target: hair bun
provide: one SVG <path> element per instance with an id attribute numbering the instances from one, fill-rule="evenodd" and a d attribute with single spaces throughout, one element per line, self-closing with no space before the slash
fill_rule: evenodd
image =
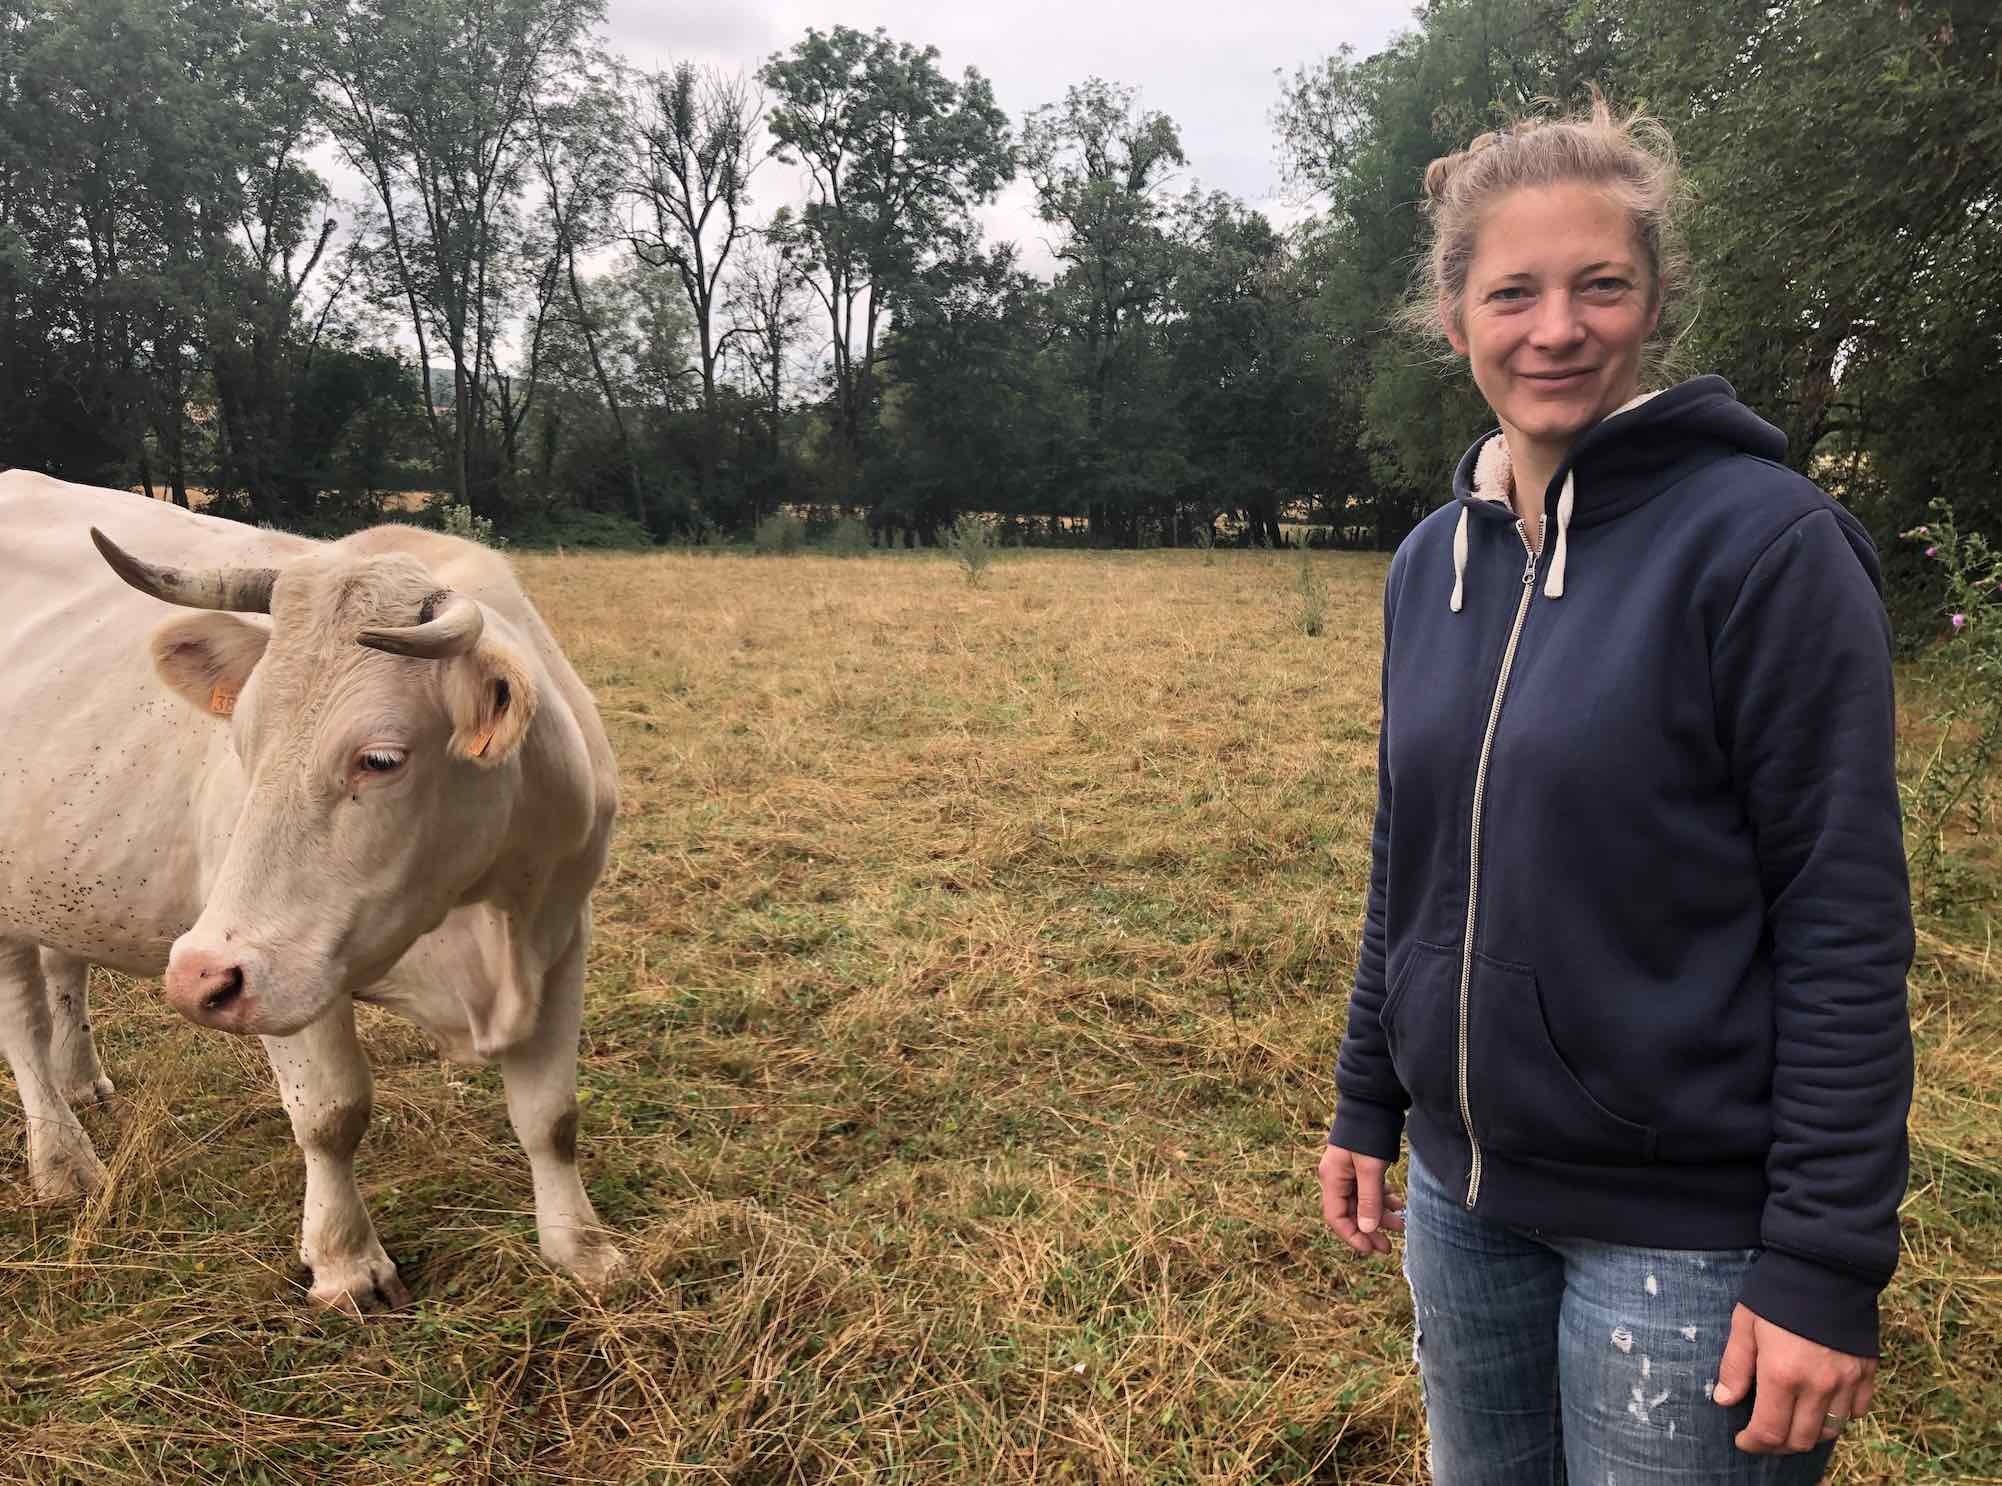
<path id="1" fill-rule="evenodd" d="M 1459 170 L 1467 158 L 1467 152 L 1457 152 L 1435 159 L 1427 167 L 1423 182 L 1425 194 L 1429 200 L 1438 201 L 1444 197 L 1452 178 Z"/>
<path id="2" fill-rule="evenodd" d="M 1449 189 L 1451 181 L 1475 155 L 1502 142 L 1504 134 L 1491 130 L 1474 138 L 1465 149 L 1434 159 L 1427 168 L 1423 183 L 1426 196 L 1433 201 L 1441 200 Z"/>

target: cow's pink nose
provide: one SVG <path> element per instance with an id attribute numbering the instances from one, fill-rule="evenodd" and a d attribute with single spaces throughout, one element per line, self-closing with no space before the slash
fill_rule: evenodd
<path id="1" fill-rule="evenodd" d="M 235 957 L 196 950 L 172 954 L 165 979 L 166 998 L 180 1014 L 201 1026 L 230 1030 L 245 1018 L 250 1000 L 242 967 Z"/>

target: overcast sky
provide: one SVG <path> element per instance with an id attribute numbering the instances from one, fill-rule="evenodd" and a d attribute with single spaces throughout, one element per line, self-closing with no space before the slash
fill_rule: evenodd
<path id="1" fill-rule="evenodd" d="M 1140 104 L 1175 119 L 1189 163 L 1180 184 L 1225 190 L 1285 224 L 1300 215 L 1279 199 L 1279 172 L 1268 114 L 1280 95 L 1276 72 L 1317 61 L 1347 42 L 1365 56 L 1411 25 L 1411 0 L 1000 0 L 678 0 L 611 0 L 606 31 L 611 47 L 636 65 L 652 69 L 681 59 L 749 72 L 815 27 L 884 28 L 894 40 L 939 48 L 941 67 L 954 78 L 970 65 L 984 73 L 1016 128 L 1029 109 L 1061 100 L 1066 88 L 1094 75 L 1138 89 Z M 1048 272 L 1028 183 L 1018 179 L 983 216 L 988 236 L 1020 243 L 1027 267 Z M 792 192 L 790 182 L 771 165 L 758 178 L 761 214 Z"/>

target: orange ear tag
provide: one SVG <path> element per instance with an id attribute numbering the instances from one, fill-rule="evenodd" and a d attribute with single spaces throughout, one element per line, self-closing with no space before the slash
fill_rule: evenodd
<path id="1" fill-rule="evenodd" d="M 473 738 L 468 752 L 470 757 L 483 757 L 492 741 L 498 726 L 498 718 L 485 725 L 483 729 Z"/>
<path id="2" fill-rule="evenodd" d="M 234 713 L 238 695 L 219 684 L 212 688 L 209 709 L 215 716 L 228 717 Z"/>

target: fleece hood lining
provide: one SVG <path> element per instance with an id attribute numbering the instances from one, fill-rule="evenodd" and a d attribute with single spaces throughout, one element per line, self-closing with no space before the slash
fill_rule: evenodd
<path id="1" fill-rule="evenodd" d="M 1498 431 L 1486 439 L 1479 448 L 1474 468 L 1472 498 L 1511 508 L 1514 486 L 1512 458 L 1504 432 Z M 1558 501 L 1555 543 L 1544 586 L 1545 596 L 1555 599 L 1563 597 L 1568 553 L 1568 531 L 1575 508 L 1575 469 L 1567 466 Z M 1463 501 L 1453 543 L 1455 580 L 1449 607 L 1456 613 L 1462 611 L 1469 544 L 1469 504 Z M 1639 407 L 1660 394 L 1659 390 L 1638 395 L 1613 411 L 1602 423 Z"/>

